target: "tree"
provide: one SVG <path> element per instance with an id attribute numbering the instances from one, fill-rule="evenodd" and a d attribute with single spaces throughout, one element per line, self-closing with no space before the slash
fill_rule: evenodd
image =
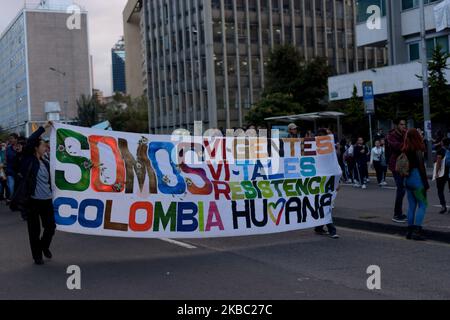
<path id="1" fill-rule="evenodd" d="M 289 94 L 294 94 L 296 90 L 302 70 L 301 59 L 300 53 L 298 51 L 293 45 L 283 45 L 282 46 L 278 46 L 270 53 L 267 68 L 267 73 L 266 89 L 265 93 L 268 94 L 278 93 Z"/>
<path id="2" fill-rule="evenodd" d="M 113 102 L 106 106 L 106 118 L 110 123 L 113 129 L 117 131 L 141 133 L 149 133 L 148 120 L 148 106 L 146 97 L 144 96 L 134 99 L 122 96 L 122 98 L 117 99 L 115 97 Z M 126 100 L 128 104 L 124 103 Z"/>
<path id="3" fill-rule="evenodd" d="M 101 111 L 101 107 L 95 98 L 91 96 L 81 95 L 79 99 L 77 99 L 77 103 L 78 111 L 77 121 L 79 126 L 87 127 L 91 127 L 95 125 L 99 122 L 99 115 Z"/>
<path id="4" fill-rule="evenodd" d="M 357 91 L 357 87 L 354 85 L 352 93 L 352 97 L 343 105 L 342 110 L 345 115 L 343 118 L 343 128 L 344 132 L 351 132 L 354 139 L 358 136 L 367 136 L 368 131 L 364 111 L 365 110 L 364 105 L 362 101 L 358 96 Z"/>
<path id="5" fill-rule="evenodd" d="M 445 74 L 445 70 L 449 69 L 447 63 L 447 59 L 450 58 L 450 54 L 445 52 L 439 44 L 438 44 L 433 51 L 432 57 L 428 64 L 429 72 L 430 100 L 430 104 L 432 119 L 449 122 L 450 112 L 450 90 Z"/>
<path id="6" fill-rule="evenodd" d="M 294 101 L 293 96 L 285 93 L 272 93 L 274 94 L 269 94 L 264 97 L 256 104 L 251 108 L 246 118 L 247 122 L 256 125 L 263 125 L 267 122 L 264 119 L 278 116 L 300 114 L 303 113 L 304 109 L 299 103 Z"/>
<path id="7" fill-rule="evenodd" d="M 9 135 L 9 133 L 0 126 L 0 140 L 1 142 L 5 142 L 7 139 Z"/>
<path id="8" fill-rule="evenodd" d="M 291 45 L 283 45 L 275 48 L 270 54 L 267 69 L 267 75 L 265 95 L 276 93 L 280 93 L 292 95 L 294 101 L 300 104 L 304 107 L 305 112 L 315 112 L 323 110 L 327 108 L 328 84 L 328 78 L 331 74 L 331 69 L 324 58 L 316 58 L 306 63 L 302 60 L 301 56 L 297 49 Z"/>
<path id="9" fill-rule="evenodd" d="M 326 59 L 318 57 L 303 65 L 301 71 L 294 94 L 294 100 L 298 102 L 304 106 L 306 112 L 313 112 L 322 111 L 327 108 L 328 101 L 328 79 L 331 74 L 331 69 L 328 65 Z"/>

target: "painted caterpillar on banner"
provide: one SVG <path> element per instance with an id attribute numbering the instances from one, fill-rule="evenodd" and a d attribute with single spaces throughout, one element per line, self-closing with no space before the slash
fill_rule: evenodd
<path id="1" fill-rule="evenodd" d="M 331 208 L 341 172 L 337 162 L 332 135 L 313 139 L 284 139 L 281 145 L 272 139 L 262 137 L 232 138 L 149 136 L 133 134 L 103 132 L 90 129 L 57 124 L 51 138 L 52 154 L 51 166 L 54 178 L 55 217 L 60 230 L 71 232 L 116 236 L 145 237 L 183 237 L 226 236 L 280 232 L 306 228 L 331 222 Z"/>

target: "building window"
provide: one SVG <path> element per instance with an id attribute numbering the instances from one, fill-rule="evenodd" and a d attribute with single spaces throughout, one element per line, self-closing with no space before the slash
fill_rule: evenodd
<path id="1" fill-rule="evenodd" d="M 402 10 L 406 10 L 419 7 L 420 3 L 420 0 L 402 0 Z M 431 3 L 439 1 L 440 0 L 424 0 L 424 3 L 425 5 Z"/>
<path id="2" fill-rule="evenodd" d="M 420 58 L 419 43 L 413 43 L 409 45 L 409 61 L 413 61 L 421 59 Z"/>
<path id="3" fill-rule="evenodd" d="M 431 59 L 432 57 L 433 52 L 437 46 L 438 45 L 440 45 L 444 53 L 448 53 L 449 51 L 449 45 L 448 36 L 442 36 L 433 38 L 426 40 L 427 56 L 428 59 Z M 409 60 L 412 61 L 419 60 L 420 58 L 420 42 L 417 42 L 409 44 Z"/>
<path id="4" fill-rule="evenodd" d="M 438 45 L 442 48 L 442 52 L 447 53 L 449 52 L 448 36 L 439 36 L 441 37 L 437 37 L 430 39 L 426 39 L 427 57 L 429 59 L 433 58 L 432 57 L 433 52 Z"/>

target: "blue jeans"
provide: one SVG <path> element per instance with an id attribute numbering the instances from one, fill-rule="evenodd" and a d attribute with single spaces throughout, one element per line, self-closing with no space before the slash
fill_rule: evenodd
<path id="1" fill-rule="evenodd" d="M 406 192 L 405 187 L 405 179 L 396 172 L 394 170 L 393 175 L 397 188 L 396 193 L 395 205 L 394 214 L 397 218 L 403 214 L 403 200 Z"/>
<path id="2" fill-rule="evenodd" d="M 11 199 L 14 193 L 15 181 L 15 177 L 13 176 L 7 176 L 7 183 L 9 195 L 8 193 L 8 199 Z"/>
<path id="3" fill-rule="evenodd" d="M 411 171 L 409 176 L 406 179 L 406 187 L 409 206 L 408 211 L 408 222 L 409 226 L 421 226 L 423 223 L 426 211 L 428 204 L 426 197 L 426 192 L 418 169 L 415 168 Z"/>

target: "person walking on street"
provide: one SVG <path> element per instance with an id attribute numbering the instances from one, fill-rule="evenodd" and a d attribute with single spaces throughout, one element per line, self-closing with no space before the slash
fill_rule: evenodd
<path id="1" fill-rule="evenodd" d="M 388 183 L 385 182 L 385 178 L 384 174 L 386 165 L 385 150 L 383 146 L 381 146 L 380 140 L 376 140 L 375 142 L 375 146 L 371 151 L 370 163 L 373 168 L 375 169 L 376 173 L 377 181 L 380 187 L 384 186 Z"/>
<path id="2" fill-rule="evenodd" d="M 26 146 L 26 140 L 21 139 L 23 140 L 19 140 L 15 147 L 16 156 L 15 157 L 13 167 L 14 172 L 16 173 L 15 177 L 15 181 L 14 194 L 17 190 L 19 185 L 20 185 L 22 178 L 20 173 L 21 167 L 22 162 L 24 154 L 24 149 Z M 17 209 L 12 206 L 9 208 L 13 211 L 20 211 L 21 217 L 23 221 L 27 220 L 26 210 L 21 209 L 19 208 Z"/>
<path id="3" fill-rule="evenodd" d="M 387 137 L 387 147 L 389 155 L 390 155 L 388 164 L 394 178 L 397 187 L 394 211 L 393 221 L 399 223 L 404 223 L 407 221 L 407 217 L 403 213 L 403 200 L 405 196 L 406 192 L 404 185 L 404 178 L 396 172 L 396 166 L 397 158 L 401 155 L 405 138 L 407 128 L 406 124 L 406 120 L 400 119 L 396 119 L 394 122 L 395 128 L 390 131 Z"/>
<path id="4" fill-rule="evenodd" d="M 8 192 L 7 199 L 7 203 L 9 204 L 12 196 L 14 192 L 15 186 L 16 173 L 14 169 L 16 154 L 15 148 L 19 137 L 16 133 L 11 133 L 8 139 L 9 144 L 6 149 L 6 169 L 5 171 L 7 179 Z"/>
<path id="5" fill-rule="evenodd" d="M 437 149 L 437 154 L 435 168 L 435 172 L 434 177 L 436 181 L 437 188 L 439 200 L 440 200 L 441 208 L 440 214 L 444 214 L 447 213 L 447 205 L 444 192 L 447 182 L 450 190 L 450 138 L 444 138 L 441 142 L 441 147 Z"/>
<path id="6" fill-rule="evenodd" d="M 349 139 L 345 147 L 345 151 L 343 157 L 343 159 L 346 171 L 347 181 L 345 182 L 353 184 L 355 183 L 354 173 L 355 169 L 354 154 L 354 147 Z"/>
<path id="7" fill-rule="evenodd" d="M 368 160 L 369 152 L 368 148 L 364 143 L 364 139 L 361 137 L 359 137 L 355 146 L 354 147 L 355 172 L 355 177 L 358 182 L 355 186 L 363 189 L 367 189 L 368 175 Z"/>
<path id="8" fill-rule="evenodd" d="M 5 194 L 7 187 L 7 179 L 5 170 L 6 166 L 6 144 L 0 141 L 0 201 L 2 201 L 6 199 Z"/>
<path id="9" fill-rule="evenodd" d="M 25 192 L 24 198 L 26 198 L 27 220 L 29 238 L 32 255 L 36 265 L 43 265 L 43 255 L 49 259 L 53 258 L 50 249 L 50 245 L 55 232 L 56 227 L 52 197 L 50 170 L 49 162 L 44 159 L 43 157 L 47 149 L 46 144 L 40 137 L 53 125 L 52 122 L 48 122 L 45 127 L 41 127 L 29 137 L 25 149 L 20 172 L 24 188 L 19 188 Z M 41 238 L 41 222 L 44 230 Z"/>
<path id="10" fill-rule="evenodd" d="M 334 224 L 332 223 L 326 225 L 327 227 L 328 233 L 324 228 L 324 226 L 319 226 L 315 228 L 315 233 L 319 235 L 327 235 L 331 238 L 334 239 L 338 239 L 341 237 L 337 234 L 337 230 Z M 317 136 L 327 136 L 328 134 L 326 129 L 319 129 L 317 133 Z"/>
<path id="11" fill-rule="evenodd" d="M 407 132 L 402 152 L 407 158 L 407 162 L 402 161 L 404 166 L 408 166 L 407 170 L 408 174 L 404 174 L 408 201 L 408 228 L 407 239 L 420 240 L 425 240 L 422 227 L 428 204 L 427 199 L 427 192 L 430 187 L 428 182 L 424 155 L 425 149 L 425 145 L 419 133 L 416 129 L 411 129 Z M 406 170 L 401 170 L 400 174 Z M 398 163 L 397 168 L 401 166 Z"/>

